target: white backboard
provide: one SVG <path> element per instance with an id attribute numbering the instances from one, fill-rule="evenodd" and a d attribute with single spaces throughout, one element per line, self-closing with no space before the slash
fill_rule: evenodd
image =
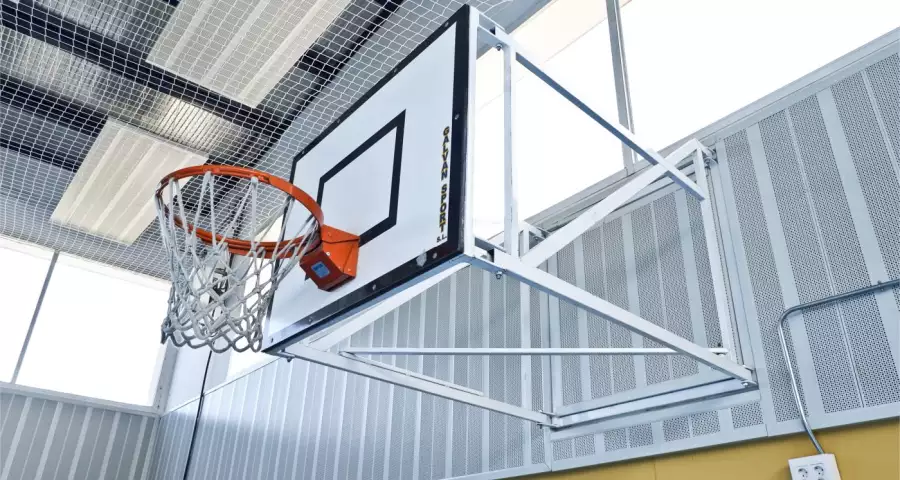
<path id="1" fill-rule="evenodd" d="M 361 236 L 357 278 L 330 292 L 320 290 L 296 267 L 280 284 L 274 296 L 265 328 L 264 348 L 274 351 L 326 327 L 443 266 L 463 252 L 466 157 L 466 118 L 470 85 L 469 64 L 470 60 L 468 9 L 461 10 L 296 157 L 290 181 L 316 198 L 323 210 L 326 224 Z M 287 215 L 285 232 L 296 231 L 307 215 L 299 209 L 296 215 Z"/>

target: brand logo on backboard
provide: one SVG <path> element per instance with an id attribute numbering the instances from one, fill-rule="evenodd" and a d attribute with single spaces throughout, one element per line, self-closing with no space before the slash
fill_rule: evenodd
<path id="1" fill-rule="evenodd" d="M 439 214 L 439 234 L 436 241 L 440 242 L 447 239 L 447 234 L 446 230 L 449 187 L 449 157 L 450 135 L 450 127 L 448 126 L 443 129 L 443 135 L 441 161 L 441 188 Z"/>

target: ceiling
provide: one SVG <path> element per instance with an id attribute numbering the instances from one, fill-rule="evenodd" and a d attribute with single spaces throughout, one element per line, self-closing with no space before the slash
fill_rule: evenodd
<path id="1" fill-rule="evenodd" d="M 252 167 L 287 178 L 293 157 L 418 45 L 464 2 L 456 0 L 322 0 L 324 8 L 293 20 L 266 24 L 267 33 L 257 35 L 228 12 L 214 10 L 230 3 L 221 0 L 2 0 L 2 25 L 0 29 L 0 234 L 151 276 L 167 278 L 167 271 L 154 221 L 129 246 L 51 221 L 52 215 L 105 125 L 124 125 L 207 156 L 208 162 Z M 177 9 L 203 10 L 205 4 L 218 18 L 212 38 L 235 38 L 218 32 L 227 27 L 244 34 L 248 42 L 262 43 L 258 38 L 283 37 L 289 58 L 293 48 L 300 57 L 287 63 L 275 80 L 262 74 L 248 81 L 233 72 L 248 76 L 262 68 L 242 63 L 243 70 L 221 63 L 197 76 L 171 53 L 179 48 L 197 48 L 201 58 L 203 41 L 179 39 L 179 27 L 168 22 L 189 22 L 195 17 Z M 482 0 L 469 2 L 508 28 L 517 26 L 549 0 Z M 235 40 L 212 40 L 228 44 L 218 49 L 236 53 L 245 47 Z M 281 198 L 263 200 L 265 213 L 282 209 Z M 282 4 L 315 5 L 315 0 L 280 0 Z M 195 31 L 213 27 L 198 20 Z M 278 63 L 274 52 L 264 65 Z"/>

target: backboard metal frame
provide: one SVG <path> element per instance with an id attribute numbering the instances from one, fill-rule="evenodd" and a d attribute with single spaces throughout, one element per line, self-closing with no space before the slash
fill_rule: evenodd
<path id="1" fill-rule="evenodd" d="M 474 65 L 469 58 L 472 51 L 468 8 L 463 8 L 455 13 L 386 76 L 370 89 L 294 158 L 289 180 L 295 184 L 298 163 L 320 143 L 423 52 L 450 29 L 456 29 L 453 65 L 452 110 L 453 114 L 449 124 L 449 178 L 445 185 L 448 190 L 446 204 L 441 206 L 441 214 L 446 209 L 446 229 L 438 240 L 446 240 L 430 249 L 411 258 L 374 280 L 357 286 L 353 291 L 277 331 L 270 331 L 268 318 L 264 325 L 263 350 L 269 353 L 281 351 L 288 345 L 304 339 L 345 319 L 381 300 L 392 296 L 413 284 L 453 267 L 464 252 L 472 234 L 467 213 L 468 198 L 466 180 L 471 172 L 467 153 L 470 147 L 468 113 L 474 96 L 471 88 Z M 377 141 L 393 132 L 397 131 L 389 217 L 371 230 L 387 230 L 396 222 L 400 164 L 404 132 L 405 110 L 388 122 L 321 178 L 316 196 L 317 202 L 321 204 L 325 182 Z M 368 241 L 367 232 L 360 232 L 360 248 Z M 290 203 L 284 207 L 283 218 L 288 219 Z M 271 316 L 273 306 L 270 302 L 267 317 Z M 286 220 L 282 226 L 282 239 L 287 224 Z"/>
<path id="2" fill-rule="evenodd" d="M 453 17 L 468 24 L 469 45 L 476 45 L 480 38 L 502 50 L 504 58 L 504 230 L 500 246 L 494 241 L 475 238 L 470 229 L 466 229 L 461 254 L 419 278 L 396 289 L 374 306 L 357 309 L 354 315 L 300 341 L 268 352 L 290 359 L 297 358 L 531 421 L 559 432 L 579 426 L 650 409 L 739 394 L 758 388 L 752 368 L 737 363 L 713 212 L 709 197 L 706 161 L 712 153 L 697 140 L 690 140 L 664 158 L 616 122 L 606 120 L 533 64 L 510 37 L 497 25 L 475 9 L 467 6 Z M 708 252 L 723 348 L 711 349 L 694 343 L 538 268 L 546 260 L 659 180 L 667 177 L 699 200 Z M 663 348 L 418 348 L 362 348 L 338 347 L 345 339 L 464 267 L 483 269 L 499 277 L 509 275 L 527 285 L 661 344 Z M 371 354 L 404 355 L 685 355 L 724 375 L 721 381 L 625 402 L 617 407 L 578 412 L 544 412 L 492 399 L 480 392 L 363 358 Z M 514 127 L 512 65 L 517 62 L 620 140 L 624 145 L 649 162 L 650 166 L 636 173 L 616 191 L 580 214 L 566 225 L 548 235 L 519 220 L 516 184 L 516 158 L 513 149 Z M 691 179 L 675 165 L 687 157 L 692 158 L 696 180 Z M 476 48 L 468 50 L 468 75 L 470 82 L 474 80 Z M 465 202 L 465 225 L 471 225 L 472 202 Z M 529 249 L 529 235 L 544 237 L 534 248 Z M 474 130 L 474 114 L 466 119 L 468 131 Z M 468 95 L 469 108 L 474 109 L 474 95 Z M 469 155 L 473 148 L 470 134 L 467 139 Z M 467 173 L 472 174 L 471 162 L 466 163 Z M 466 189 L 470 191 L 472 182 L 466 182 Z M 544 389 L 552 388 L 550 379 Z"/>

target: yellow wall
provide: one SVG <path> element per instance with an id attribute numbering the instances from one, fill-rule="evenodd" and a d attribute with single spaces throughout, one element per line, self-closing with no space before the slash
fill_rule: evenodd
<path id="1" fill-rule="evenodd" d="M 719 480 L 725 478 L 732 480 L 790 480 L 787 465 L 788 459 L 816 454 L 806 435 L 792 435 L 720 447 L 644 459 L 565 472 L 539 475 L 531 478 L 545 480 L 586 480 L 590 479 L 631 480 Z M 817 433 L 817 437 L 827 453 L 835 454 L 842 480 L 900 480 L 900 423 L 896 420 L 822 431 Z"/>

